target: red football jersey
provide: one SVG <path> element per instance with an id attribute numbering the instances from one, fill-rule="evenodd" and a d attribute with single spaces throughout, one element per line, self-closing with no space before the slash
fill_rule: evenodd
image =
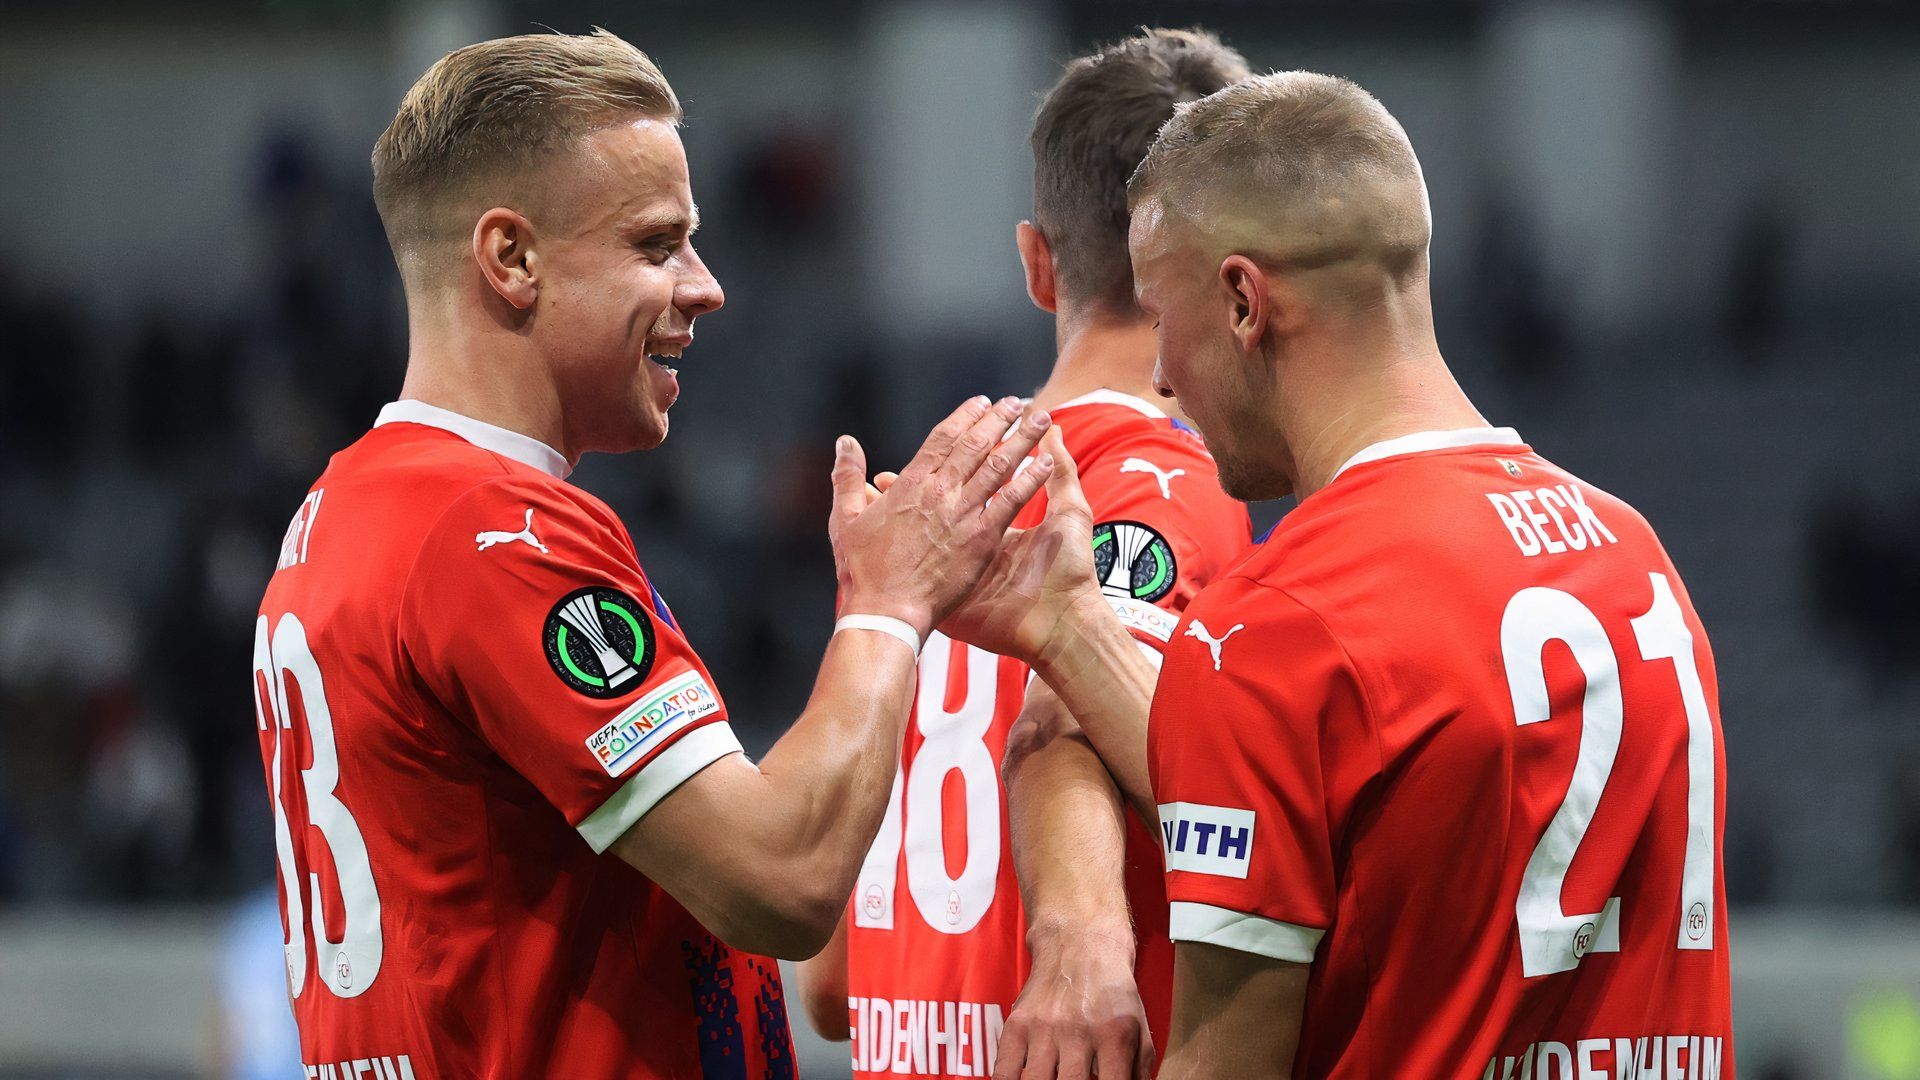
<path id="1" fill-rule="evenodd" d="M 1370 448 L 1293 511 L 1263 545 L 1194 601 L 1166 659 L 1150 718 L 1149 747 L 1167 857 L 1172 936 L 1312 965 L 1295 1076 L 1561 1080 L 1638 1076 L 1693 1080 L 1732 1075 L 1729 960 L 1720 854 L 1725 784 L 1713 656 L 1678 575 L 1650 527 L 1632 508 L 1540 459 L 1507 428 L 1414 434 Z"/>
<path id="2" fill-rule="evenodd" d="M 307 1077 L 335 1080 L 564 1076 L 581 1078 L 794 1077 L 795 1069 L 776 964 L 726 947 L 650 880 L 604 850 L 683 780 L 739 747 L 711 678 L 641 570 L 627 530 L 603 503 L 563 481 L 565 460 L 535 440 L 417 402 L 389 405 L 376 429 L 334 457 L 291 523 L 257 620 L 254 667 L 258 728 L 275 818 L 290 985 Z"/>
<path id="3" fill-rule="evenodd" d="M 848 915 L 849 1012 L 855 1076 L 989 1076 L 1004 1021 L 1027 975 L 1026 925 L 1011 854 L 1000 768 L 1009 732 L 1023 705 L 1029 673 L 1026 666 L 934 634 L 922 653 L 918 693 L 890 808 L 859 877 Z M 1221 491 L 1212 459 L 1197 436 L 1147 401 L 1103 390 L 1049 410 L 1077 464 L 1096 523 L 1096 556 L 1109 602 L 1138 638 L 1157 651 L 1170 639 L 1179 609 L 1251 544 L 1246 507 Z M 1171 957 L 1160 855 L 1155 839 L 1129 815 L 1128 884 L 1139 943 L 1137 975 L 1156 1039 L 1165 1031 L 1171 992 Z M 1044 493 L 1025 509 L 1016 524 L 1028 528 L 1045 516 Z"/>

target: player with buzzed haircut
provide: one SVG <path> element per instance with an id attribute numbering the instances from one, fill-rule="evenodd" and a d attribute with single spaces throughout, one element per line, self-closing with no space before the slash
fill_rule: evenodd
<path id="1" fill-rule="evenodd" d="M 410 90 L 374 152 L 374 193 L 406 287 L 410 349 L 404 385 L 368 434 L 334 456 L 295 514 L 256 620 L 253 681 L 281 875 L 287 969 L 308 1080 L 500 1078 L 774 1080 L 797 1075 L 778 972 L 770 956 L 807 957 L 828 940 L 884 809 L 922 640 L 967 592 L 1053 464 L 1045 451 L 1013 476 L 1048 426 L 1047 414 L 975 398 L 941 423 L 883 496 L 868 487 L 859 443 L 844 437 L 836 448 L 830 521 L 841 613 L 806 710 L 757 765 L 742 754 L 722 695 L 691 643 L 703 632 L 671 612 L 614 511 L 564 478 L 584 453 L 654 448 L 665 438 L 695 320 L 721 307 L 723 293 L 691 241 L 698 224 L 674 92 L 650 58 L 616 36 L 533 34 L 479 43 L 442 57 Z"/>
<path id="2" fill-rule="evenodd" d="M 804 965 L 807 1005 L 817 1029 L 850 1040 L 856 1077 L 935 1076 L 1113 1077 L 1149 1073 L 1171 998 L 1171 965 L 1159 853 L 1151 830 L 1128 818 L 1112 779 L 1058 701 L 1013 660 L 937 637 L 922 657 L 916 713 L 904 746 L 898 794 L 858 882 L 844 929 L 821 957 Z M 1070 62 L 1037 111 L 1030 140 L 1034 158 L 1034 218 L 1017 226 L 1018 248 L 1033 302 L 1055 316 L 1057 361 L 1028 408 L 1047 410 L 1079 467 L 1097 520 L 1087 546 L 1097 557 L 1106 618 L 1128 629 L 1156 664 L 1181 607 L 1251 543 L 1246 508 L 1221 491 L 1210 456 L 1172 403 L 1150 401 L 1155 342 L 1151 321 L 1136 307 L 1126 247 L 1126 181 L 1174 108 L 1248 75 L 1243 58 L 1205 31 L 1152 29 Z M 1043 509 L 1038 499 L 1020 524 L 1037 524 Z"/>
<path id="3" fill-rule="evenodd" d="M 1049 486 L 1049 520 L 1015 540 L 948 632 L 1029 661 L 1067 705 L 1137 807 L 1160 821 L 1176 960 L 1174 1020 L 1162 1078 L 1387 1077 L 1509 1080 L 1732 1077 L 1729 958 L 1722 866 L 1724 759 L 1713 657 L 1678 574 L 1649 525 L 1630 506 L 1542 459 L 1510 429 L 1489 427 L 1450 374 L 1434 335 L 1428 275 L 1429 207 L 1420 166 L 1404 130 L 1377 100 L 1347 80 L 1296 71 L 1252 78 L 1178 110 L 1131 181 L 1131 249 L 1140 306 L 1159 317 L 1160 392 L 1177 395 L 1214 452 L 1226 490 L 1249 500 L 1294 493 L 1301 501 L 1262 545 L 1192 601 L 1157 676 L 1101 609 L 1084 549 L 1091 521 L 1066 472 Z"/>

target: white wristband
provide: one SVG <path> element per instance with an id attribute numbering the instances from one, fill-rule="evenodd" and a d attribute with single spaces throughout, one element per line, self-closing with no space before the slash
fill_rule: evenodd
<path id="1" fill-rule="evenodd" d="M 896 638 L 909 646 L 917 660 L 921 654 L 922 642 L 919 633 L 907 622 L 893 617 L 865 614 L 849 614 L 838 619 L 834 626 L 835 635 L 844 630 L 867 630 L 882 633 Z"/>

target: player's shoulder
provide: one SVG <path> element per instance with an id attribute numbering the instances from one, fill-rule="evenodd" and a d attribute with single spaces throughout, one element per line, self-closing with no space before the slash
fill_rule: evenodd
<path id="1" fill-rule="evenodd" d="M 463 529 L 471 518 L 490 520 L 505 510 L 533 510 L 540 516 L 617 529 L 618 517 L 599 499 L 551 471 L 535 467 L 444 430 L 408 423 L 388 423 L 377 427 L 335 461 L 327 471 L 359 488 L 380 490 L 403 499 L 422 533 Z"/>
<path id="2" fill-rule="evenodd" d="M 1198 433 L 1148 400 L 1118 391 L 1102 389 L 1072 399 L 1051 410 L 1069 450 L 1083 471 L 1091 464 L 1123 464 L 1126 457 L 1156 450 L 1177 459 L 1212 459 Z"/>

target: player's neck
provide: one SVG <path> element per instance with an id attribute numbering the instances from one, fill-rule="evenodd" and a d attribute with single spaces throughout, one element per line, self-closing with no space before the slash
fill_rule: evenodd
<path id="1" fill-rule="evenodd" d="M 514 335 L 487 333 L 474 340 L 456 333 L 439 332 L 416 321 L 410 335 L 409 358 L 400 398 L 419 401 L 535 439 L 560 453 L 573 466 L 581 456 L 567 445 L 557 391 L 545 374 L 545 366 L 531 357 L 511 356 L 525 347 Z"/>
<path id="2" fill-rule="evenodd" d="M 1414 433 L 1489 426 L 1451 374 L 1437 347 L 1430 344 L 1381 360 L 1378 355 L 1366 359 L 1329 357 L 1319 370 L 1330 373 L 1312 393 L 1293 395 L 1283 405 L 1283 431 L 1294 460 L 1294 492 L 1303 499 L 1329 484 L 1340 467 L 1369 445 Z"/>
<path id="3" fill-rule="evenodd" d="M 1057 321 L 1056 338 L 1057 358 L 1046 382 L 1034 395 L 1035 408 L 1052 408 L 1098 390 L 1113 390 L 1146 400 L 1177 418 L 1184 418 L 1174 401 L 1160 397 L 1152 388 L 1152 376 L 1157 354 L 1157 338 L 1150 320 L 1124 320 L 1071 315 L 1063 311 Z"/>

